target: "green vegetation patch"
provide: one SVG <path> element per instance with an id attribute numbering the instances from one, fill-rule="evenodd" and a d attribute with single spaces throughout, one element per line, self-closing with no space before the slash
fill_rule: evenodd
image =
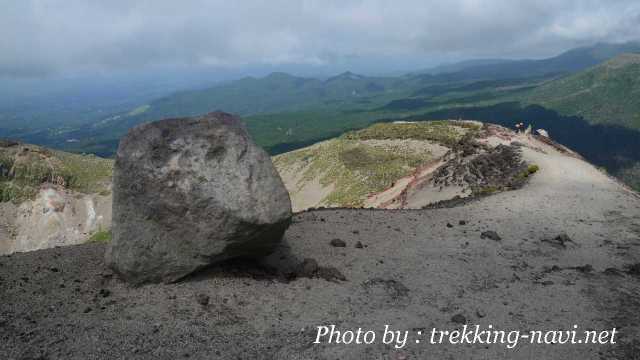
<path id="1" fill-rule="evenodd" d="M 112 238 L 112 232 L 110 231 L 100 230 L 93 234 L 92 235 L 87 241 L 87 243 L 107 243 L 111 242 Z"/>
<path id="2" fill-rule="evenodd" d="M 351 140 L 386 140 L 409 139 L 431 141 L 447 146 L 452 146 L 460 140 L 467 132 L 480 130 L 480 126 L 476 124 L 467 122 L 439 121 L 426 121 L 424 122 L 398 123 L 379 123 L 364 129 L 347 133 L 344 137 Z"/>
<path id="3" fill-rule="evenodd" d="M 96 157 L 91 155 L 87 156 L 54 151 L 30 145 L 18 145 L 9 147 L 0 147 L 0 202 L 12 201 L 18 203 L 34 197 L 42 185 L 48 183 L 63 186 L 69 189 L 84 193 L 108 193 L 108 185 L 112 175 L 113 161 Z"/>
<path id="4" fill-rule="evenodd" d="M 480 187 L 476 187 L 472 188 L 472 191 L 475 196 L 486 196 L 494 194 L 498 192 L 502 191 L 502 189 L 496 186 L 482 186 Z"/>
<path id="5" fill-rule="evenodd" d="M 530 165 L 523 171 L 517 176 L 520 178 L 527 178 L 532 175 L 539 171 L 539 166 L 534 164 Z"/>
<path id="6" fill-rule="evenodd" d="M 539 172 L 539 166 L 535 164 L 533 164 L 528 166 L 527 171 L 529 175 L 536 173 L 538 170 Z"/>
<path id="7" fill-rule="evenodd" d="M 0 202 L 18 202 L 28 198 L 32 197 L 35 193 L 32 188 L 27 188 L 19 186 L 11 182 L 5 181 L 0 181 Z"/>
<path id="8" fill-rule="evenodd" d="M 150 105 L 143 105 L 134 109 L 128 113 L 129 116 L 133 116 L 140 115 L 144 113 L 150 109 Z"/>
<path id="9" fill-rule="evenodd" d="M 56 152 L 55 155 L 60 161 L 60 170 L 67 174 L 67 187 L 73 190 L 84 193 L 108 193 L 107 187 L 111 180 L 113 169 L 113 160 L 100 158 L 93 155 L 81 155 L 62 152 Z"/>

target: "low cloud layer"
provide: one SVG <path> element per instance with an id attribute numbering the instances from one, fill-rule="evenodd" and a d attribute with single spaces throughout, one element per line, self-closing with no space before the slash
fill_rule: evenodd
<path id="1" fill-rule="evenodd" d="M 28 76 L 85 69 L 132 69 L 154 65 L 191 65 L 239 68 L 260 65 L 287 65 L 332 66 L 340 64 L 382 71 L 401 66 L 425 65 L 444 60 L 483 57 L 548 57 L 567 48 L 601 41 L 615 42 L 640 39 L 640 3 L 636 0 L 568 0 L 564 1 L 460 0 L 439 1 L 417 0 L 393 1 L 374 0 L 308 1 L 301 0 L 239 1 L 196 0 L 190 1 L 157 0 L 139 1 L 124 0 L 98 1 L 72 0 L 0 0 L 2 10 L 0 14 L 0 75 Z"/>

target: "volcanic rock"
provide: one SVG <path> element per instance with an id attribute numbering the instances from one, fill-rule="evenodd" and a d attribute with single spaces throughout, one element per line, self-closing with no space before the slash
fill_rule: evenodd
<path id="1" fill-rule="evenodd" d="M 575 243 L 566 233 L 562 233 L 552 239 L 543 239 L 542 242 L 546 242 L 557 248 L 567 248 L 567 244 Z"/>
<path id="2" fill-rule="evenodd" d="M 303 262 L 299 265 L 298 276 L 310 278 L 315 276 L 317 272 L 319 267 L 317 262 L 315 259 L 309 258 L 305 258 Z"/>
<path id="3" fill-rule="evenodd" d="M 497 232 L 490 230 L 489 231 L 485 231 L 481 233 L 481 238 L 483 239 L 487 238 L 496 241 L 500 241 L 501 239 Z"/>
<path id="4" fill-rule="evenodd" d="M 116 157 L 113 188 L 113 238 L 106 251 L 106 263 L 124 279 L 132 283 L 176 281 L 206 266 L 237 257 L 255 258 L 270 254 L 279 242 L 290 223 L 291 207 L 289 196 L 267 153 L 252 141 L 240 119 L 229 114 L 217 112 L 194 118 L 170 119 L 141 125 L 131 130 L 121 142 Z"/>
<path id="5" fill-rule="evenodd" d="M 334 247 L 346 247 L 346 242 L 340 239 L 336 238 L 330 241 L 330 245 Z"/>
<path id="6" fill-rule="evenodd" d="M 210 297 L 207 295 L 202 293 L 198 293 L 196 296 L 196 299 L 197 303 L 203 306 L 207 306 L 208 305 L 210 301 Z"/>
<path id="7" fill-rule="evenodd" d="M 457 314 L 453 316 L 452 315 L 451 321 L 454 323 L 461 324 L 465 324 L 467 321 L 466 317 L 462 314 Z"/>

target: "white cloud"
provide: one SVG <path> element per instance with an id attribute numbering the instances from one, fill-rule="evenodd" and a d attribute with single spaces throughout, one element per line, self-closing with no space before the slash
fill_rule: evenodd
<path id="1" fill-rule="evenodd" d="M 73 70 L 79 68 L 132 68 L 156 64 L 195 64 L 236 67 L 254 64 L 297 64 L 326 65 L 344 63 L 373 67 L 387 66 L 394 61 L 405 62 L 410 58 L 415 62 L 443 58 L 548 56 L 564 49 L 597 41 L 621 41 L 640 38 L 640 3 L 636 0 L 571 0 L 567 1 L 467 0 L 432 1 L 422 0 L 341 0 L 314 0 L 229 1 L 115 0 L 107 1 L 1 0 L 0 31 L 0 73 L 22 74 Z"/>

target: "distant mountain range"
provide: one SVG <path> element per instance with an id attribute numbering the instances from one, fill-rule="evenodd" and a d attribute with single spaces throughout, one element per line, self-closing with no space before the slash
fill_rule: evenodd
<path id="1" fill-rule="evenodd" d="M 445 73 L 455 73 L 456 78 L 467 79 L 489 78 L 494 79 L 517 78 L 548 75 L 553 74 L 563 74 L 576 72 L 598 64 L 623 53 L 640 53 L 640 42 L 629 42 L 620 44 L 599 43 L 592 46 L 576 48 L 565 52 L 557 56 L 545 59 L 535 60 L 477 60 L 464 62 L 435 69 L 435 75 L 441 75 Z"/>
<path id="2" fill-rule="evenodd" d="M 444 64 L 440 65 L 434 67 L 412 72 L 408 74 L 429 74 L 434 75 L 446 73 L 452 73 L 457 72 L 473 67 L 491 65 L 495 65 L 517 61 L 518 60 L 496 59 L 472 59 L 448 64 Z"/>
<path id="3" fill-rule="evenodd" d="M 394 78 L 370 77 L 347 72 L 324 80 L 294 76 L 284 73 L 273 73 L 263 78 L 258 79 L 250 77 L 218 86 L 201 90 L 180 92 L 157 100 L 151 103 L 148 113 L 144 114 L 144 118 L 163 116 L 173 116 L 194 115 L 210 111 L 214 108 L 219 108 L 227 111 L 244 115 L 285 111 L 293 111 L 312 106 L 321 106 L 333 101 L 347 102 L 356 99 L 374 96 L 406 86 L 403 79 Z"/>
<path id="4" fill-rule="evenodd" d="M 194 115 L 220 109 L 245 116 L 250 115 L 288 111 L 297 111 L 314 107 L 369 108 L 376 104 L 383 106 L 390 101 L 412 95 L 437 95 L 445 90 L 467 91 L 480 89 L 450 88 L 453 83 L 462 83 L 467 86 L 469 82 L 485 80 L 484 87 L 515 85 L 523 83 L 525 78 L 545 78 L 573 73 L 583 70 L 623 53 L 640 53 L 640 43 L 632 42 L 621 44 L 597 44 L 593 46 L 574 49 L 551 58 L 539 60 L 473 60 L 434 69 L 427 73 L 410 74 L 400 77 L 370 77 L 347 72 L 323 81 L 318 79 L 297 77 L 283 73 L 274 73 L 261 79 L 246 78 L 226 84 L 201 90 L 180 92 L 151 102 L 146 114 L 137 114 L 142 121 L 166 117 Z M 425 92 L 425 88 L 433 90 L 434 86 L 443 90 L 436 93 Z M 416 105 L 429 105 L 428 101 L 421 99 Z M 508 79 L 512 80 L 512 84 L 504 83 Z M 495 83 L 489 81 L 501 80 Z"/>
<path id="5" fill-rule="evenodd" d="M 537 60 L 473 60 L 400 76 L 369 76 L 348 72 L 324 79 L 301 77 L 279 72 L 260 78 L 249 77 L 205 88 L 177 92 L 148 102 L 140 102 L 123 111 L 106 115 L 95 121 L 70 122 L 58 127 L 46 126 L 24 130 L 0 123 L 0 137 L 17 138 L 27 142 L 75 152 L 86 152 L 106 156 L 113 156 L 119 140 L 131 127 L 141 123 L 171 117 L 191 116 L 217 110 L 241 114 L 257 142 L 273 154 L 285 152 L 338 136 L 347 131 L 364 128 L 376 122 L 409 118 L 415 120 L 458 118 L 481 120 L 510 126 L 518 120 L 531 119 L 536 125 L 554 129 L 552 135 L 589 158 L 593 162 L 618 175 L 639 163 L 640 126 L 637 95 L 640 79 L 636 60 L 640 53 L 640 42 L 630 42 L 622 44 L 602 44 L 570 50 L 552 58 Z M 633 170 L 633 175 L 624 175 L 634 183 L 640 170 Z M 575 130 L 583 133 L 580 137 L 570 136 Z M 609 127 L 589 128 L 595 124 Z"/>

